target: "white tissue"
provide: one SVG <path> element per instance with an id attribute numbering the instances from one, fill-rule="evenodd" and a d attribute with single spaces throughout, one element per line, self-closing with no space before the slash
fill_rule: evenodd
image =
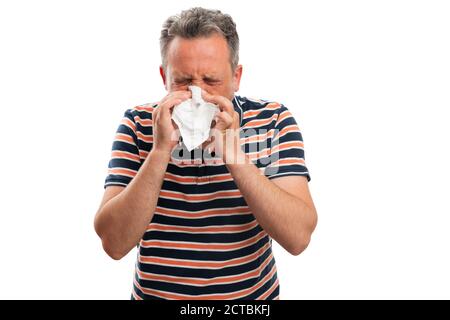
<path id="1" fill-rule="evenodd" d="M 192 93 L 192 99 L 189 99 L 174 107 L 172 114 L 172 119 L 174 120 L 178 127 L 184 143 L 188 150 L 191 151 L 203 143 L 209 136 L 211 123 L 215 116 L 219 111 L 218 107 L 214 104 L 206 102 L 201 98 L 201 88 L 196 86 L 188 86 Z"/>

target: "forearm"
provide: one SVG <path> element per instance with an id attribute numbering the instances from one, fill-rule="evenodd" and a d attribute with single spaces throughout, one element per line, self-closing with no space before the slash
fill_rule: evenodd
<path id="1" fill-rule="evenodd" d="M 315 209 L 308 206 L 305 202 L 282 189 L 263 175 L 260 171 L 250 160 L 245 154 L 240 152 L 238 156 L 242 159 L 237 164 L 233 164 L 232 160 L 227 166 L 236 184 L 261 227 L 275 240 L 288 251 L 294 255 L 298 254 L 304 250 L 308 244 L 313 230 L 315 226 L 316 216 Z"/>
<path id="2" fill-rule="evenodd" d="M 163 180 L 170 157 L 169 153 L 162 151 L 152 150 L 148 155 L 137 174 L 123 191 L 115 197 L 110 200 L 103 206 L 98 214 L 98 222 L 100 233 L 104 247 L 115 256 L 120 258 L 128 253 L 140 240 L 152 218 L 155 210 Z"/>

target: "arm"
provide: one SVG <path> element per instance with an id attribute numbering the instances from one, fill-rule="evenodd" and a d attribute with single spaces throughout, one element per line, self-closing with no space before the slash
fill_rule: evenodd
<path id="1" fill-rule="evenodd" d="M 127 254 L 140 240 L 153 216 L 166 169 L 170 158 L 170 154 L 166 152 L 157 150 L 152 150 L 147 157 L 137 174 L 126 188 L 125 186 L 121 192 L 101 206 L 96 215 L 95 222 L 95 228 L 102 241 L 103 248 L 112 258 L 118 260 Z"/>
<path id="2" fill-rule="evenodd" d="M 148 225 L 152 220 L 165 174 L 170 158 L 172 150 L 178 140 L 176 127 L 171 118 L 171 111 L 174 106 L 191 97 L 191 93 L 187 91 L 176 91 L 170 93 L 158 103 L 158 107 L 154 109 L 152 116 L 153 126 L 153 146 L 147 157 L 130 183 L 125 187 L 106 187 L 105 194 L 95 218 L 94 225 L 96 231 L 102 241 L 103 246 L 108 255 L 117 260 L 126 255 L 133 247 L 137 245 L 145 232 Z"/>
<path id="3" fill-rule="evenodd" d="M 298 255 L 306 248 L 309 243 L 311 235 L 317 223 L 317 214 L 310 194 L 306 177 L 298 176 L 292 176 L 282 177 L 271 180 L 261 174 L 260 170 L 248 159 L 245 163 L 229 164 L 227 166 L 235 182 L 245 199 L 248 205 L 261 227 L 275 240 L 289 252 L 294 255 Z M 247 157 L 243 153 L 240 157 Z"/>

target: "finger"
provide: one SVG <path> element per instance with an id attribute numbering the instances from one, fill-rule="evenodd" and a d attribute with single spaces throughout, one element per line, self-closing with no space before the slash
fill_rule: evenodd
<path id="1" fill-rule="evenodd" d="M 187 99 L 175 98 L 169 98 L 165 103 L 160 106 L 160 116 L 165 119 L 168 118 L 170 118 L 174 107 L 180 104 Z"/>
<path id="2" fill-rule="evenodd" d="M 213 150 L 214 152 L 214 148 L 215 146 L 214 142 L 211 135 L 205 142 L 205 148 L 210 154 Z"/>
<path id="3" fill-rule="evenodd" d="M 169 92 L 165 97 L 158 102 L 158 106 L 159 105 L 163 104 L 170 99 L 177 98 L 181 99 L 186 100 L 192 97 L 192 92 L 190 91 L 172 91 L 174 92 Z"/>
<path id="4" fill-rule="evenodd" d="M 205 101 L 210 102 L 215 104 L 219 106 L 220 111 L 225 111 L 229 113 L 231 115 L 234 110 L 234 108 L 232 102 L 226 98 L 222 96 L 218 95 L 213 95 L 204 90 L 202 90 L 202 97 Z"/>
<path id="5" fill-rule="evenodd" d="M 192 97 L 192 92 L 190 91 L 174 91 L 168 96 L 166 98 L 165 102 L 175 99 L 177 99 L 181 100 L 181 102 L 177 102 L 175 105 L 180 104 L 180 103 L 189 99 Z M 173 108 L 174 105 L 172 103 L 169 108 Z"/>
<path id="6" fill-rule="evenodd" d="M 220 130 L 228 128 L 233 124 L 233 116 L 228 113 L 229 112 L 223 111 L 221 112 L 219 112 L 216 116 L 216 124 L 215 128 Z"/>
<path id="7" fill-rule="evenodd" d="M 154 122 L 155 118 L 156 120 L 160 109 L 159 107 L 159 103 L 158 105 L 154 107 L 152 113 L 152 118 Z"/>

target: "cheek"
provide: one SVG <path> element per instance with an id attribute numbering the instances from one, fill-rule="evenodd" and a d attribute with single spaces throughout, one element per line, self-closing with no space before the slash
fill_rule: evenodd
<path id="1" fill-rule="evenodd" d="M 188 85 L 175 84 L 171 84 L 169 87 L 169 91 L 171 92 L 176 91 L 187 91 L 188 89 Z"/>
<path id="2" fill-rule="evenodd" d="M 227 97 L 231 94 L 229 93 L 233 93 L 233 86 L 228 83 L 222 83 L 220 84 L 215 84 L 217 85 L 209 84 L 210 85 L 205 84 L 205 89 L 211 94 L 216 95 L 220 95 L 226 97 Z"/>

